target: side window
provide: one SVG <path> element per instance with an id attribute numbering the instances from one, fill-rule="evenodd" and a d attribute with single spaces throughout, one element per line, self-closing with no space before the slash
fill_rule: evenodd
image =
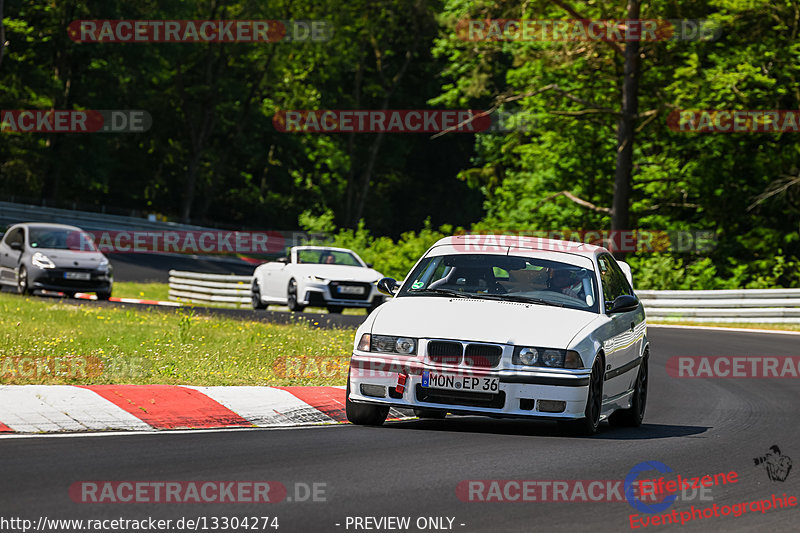
<path id="1" fill-rule="evenodd" d="M 22 245 L 24 242 L 23 228 L 18 228 L 10 232 L 6 235 L 5 239 L 5 243 L 10 246 L 14 241 Z"/>
<path id="2" fill-rule="evenodd" d="M 604 299 L 607 305 L 615 300 L 619 296 L 633 293 L 622 270 L 613 258 L 609 255 L 603 255 L 598 258 L 602 288 Z"/>

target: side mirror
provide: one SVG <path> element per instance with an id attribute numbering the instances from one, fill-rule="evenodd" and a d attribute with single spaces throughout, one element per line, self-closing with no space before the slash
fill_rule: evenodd
<path id="1" fill-rule="evenodd" d="M 390 296 L 394 296 L 399 289 L 400 285 L 392 278 L 384 277 L 377 282 L 377 287 L 378 291 L 386 295 Z"/>
<path id="2" fill-rule="evenodd" d="M 14 241 L 9 244 L 10 248 L 14 250 L 21 251 L 23 250 L 23 246 L 22 242 Z"/>
<path id="3" fill-rule="evenodd" d="M 368 268 L 373 268 L 374 264 L 373 266 L 373 263 L 365 263 Z"/>
<path id="4" fill-rule="evenodd" d="M 287 264 L 289 260 L 288 259 L 287 257 L 280 257 L 275 260 L 275 261 L 279 263 Z"/>
<path id="5" fill-rule="evenodd" d="M 607 314 L 612 314 L 633 311 L 637 309 L 639 304 L 639 300 L 636 296 L 630 295 L 621 295 L 616 298 L 607 310 Z"/>

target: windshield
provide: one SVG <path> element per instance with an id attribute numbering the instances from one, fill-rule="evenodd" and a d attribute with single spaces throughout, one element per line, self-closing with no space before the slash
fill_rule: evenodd
<path id="1" fill-rule="evenodd" d="M 418 296 L 469 297 L 527 302 L 598 312 L 596 285 L 593 271 L 579 266 L 550 260 L 515 256 L 480 254 L 456 254 L 430 257 L 423 259 L 410 275 L 398 296 Z"/>
<path id="2" fill-rule="evenodd" d="M 92 239 L 89 235 L 81 231 L 62 228 L 40 227 L 31 227 L 29 231 L 29 240 L 31 248 L 50 249 L 78 251 L 97 251 Z"/>
<path id="3" fill-rule="evenodd" d="M 298 263 L 311 264 L 331 264 L 345 266 L 355 266 L 362 267 L 361 263 L 352 253 L 338 250 L 318 249 L 305 249 L 297 251 L 297 255 Z"/>

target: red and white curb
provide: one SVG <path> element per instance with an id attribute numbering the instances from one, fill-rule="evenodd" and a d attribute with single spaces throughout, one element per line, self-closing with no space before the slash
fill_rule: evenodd
<path id="1" fill-rule="evenodd" d="M 155 305 L 175 307 L 182 307 L 181 303 L 169 301 L 163 301 L 131 298 L 111 297 L 107 301 L 115 302 L 148 305 Z M 97 300 L 97 296 L 93 294 L 83 293 L 77 293 L 73 296 L 78 299 L 93 300 Z"/>
<path id="2" fill-rule="evenodd" d="M 0 387 L 0 434 L 105 431 L 148 431 L 186 429 L 280 427 L 346 422 L 344 387 L 263 387 L 259 386 L 211 387 L 161 385 L 94 385 L 90 386 L 10 385 Z M 402 413 L 392 410 L 390 418 L 408 418 Z"/>

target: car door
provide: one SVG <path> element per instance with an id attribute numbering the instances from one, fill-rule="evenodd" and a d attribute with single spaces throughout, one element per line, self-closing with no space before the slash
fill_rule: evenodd
<path id="1" fill-rule="evenodd" d="M 604 391 L 604 398 L 615 398 L 630 389 L 637 375 L 641 336 L 641 327 L 637 327 L 643 320 L 643 315 L 638 308 L 637 310 L 608 315 L 609 321 L 604 328 L 605 336 L 603 342 L 606 364 Z M 611 305 L 618 296 L 634 293 L 623 272 L 614 258 L 609 253 L 597 257 L 604 303 L 604 312 L 608 312 Z"/>
<path id="2" fill-rule="evenodd" d="M 276 261 L 271 262 L 264 266 L 264 277 L 266 288 L 266 293 L 270 299 L 284 301 L 286 302 L 288 282 L 290 278 L 291 266 L 293 258 L 291 251 L 287 256 Z"/>
<path id="3" fill-rule="evenodd" d="M 8 231 L 3 239 L 0 243 L 0 279 L 3 283 L 10 284 L 16 284 L 16 270 L 22 254 L 22 250 L 16 250 L 12 247 L 12 243 L 18 243 L 24 247 L 24 230 L 21 226 Z"/>

